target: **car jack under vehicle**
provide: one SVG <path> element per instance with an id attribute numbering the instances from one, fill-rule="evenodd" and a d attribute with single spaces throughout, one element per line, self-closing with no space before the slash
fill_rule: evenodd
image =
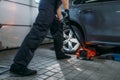
<path id="1" fill-rule="evenodd" d="M 97 53 L 96 50 L 88 48 L 82 47 L 79 49 L 78 50 L 76 53 L 76 55 L 77 59 L 82 58 L 80 59 L 87 60 L 93 60 Z"/>

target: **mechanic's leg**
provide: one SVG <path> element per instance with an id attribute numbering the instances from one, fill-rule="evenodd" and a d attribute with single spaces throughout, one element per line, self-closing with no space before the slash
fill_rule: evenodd
<path id="1" fill-rule="evenodd" d="M 53 10 L 51 8 L 49 9 L 39 9 L 39 13 L 34 24 L 33 23 L 33 27 L 24 40 L 21 46 L 21 47 L 18 52 L 16 56 L 15 55 L 14 63 L 20 64 L 26 66 L 28 65 L 32 58 L 34 54 L 34 52 L 39 45 L 43 40 L 48 32 L 49 28 L 50 30 L 50 25 L 51 25 L 54 19 L 55 14 Z M 49 10 L 49 15 L 48 13 Z"/>
<path id="2" fill-rule="evenodd" d="M 34 25 L 34 26 L 24 40 L 18 52 L 15 57 L 14 62 L 11 67 L 10 71 L 20 75 L 26 76 L 29 75 L 36 74 L 36 71 L 34 70 L 27 69 L 27 67 L 32 58 L 33 58 L 34 52 L 39 45 L 39 43 L 41 43 L 45 37 L 48 31 L 48 27 L 49 26 L 42 24 L 38 26 L 36 25 Z"/>
<path id="3" fill-rule="evenodd" d="M 58 59 L 67 59 L 71 57 L 66 55 L 65 54 L 62 50 L 63 46 L 63 26 L 61 22 L 56 19 L 53 21 L 53 23 L 50 29 L 51 31 L 51 33 L 53 37 L 54 41 L 54 46 L 57 60 Z"/>
<path id="4" fill-rule="evenodd" d="M 48 32 L 48 27 L 49 29 L 48 25 L 42 24 L 41 23 L 38 27 L 38 25 L 34 25 L 34 26 L 24 40 L 16 56 L 15 57 L 14 62 L 18 64 L 20 64 L 26 66 L 28 65 L 32 58 L 34 54 L 34 52 L 39 45 L 43 40 Z"/>
<path id="5" fill-rule="evenodd" d="M 34 52 L 39 45 L 43 40 L 48 32 L 50 26 L 48 25 L 51 24 L 54 18 L 54 16 L 52 19 L 52 17 L 48 20 L 47 17 L 48 19 L 48 16 L 46 17 L 46 14 L 41 13 L 44 11 L 40 12 L 38 13 L 40 13 L 37 18 L 34 25 L 33 26 L 33 27 L 26 37 L 25 38 L 19 50 L 14 59 L 14 62 L 11 66 L 10 71 L 17 74 L 25 76 L 35 74 L 36 72 L 35 70 L 31 70 L 27 68 L 28 65 L 32 58 L 34 54 Z M 44 18 L 41 17 L 43 16 Z M 46 19 L 47 19 L 46 21 L 45 19 Z"/>

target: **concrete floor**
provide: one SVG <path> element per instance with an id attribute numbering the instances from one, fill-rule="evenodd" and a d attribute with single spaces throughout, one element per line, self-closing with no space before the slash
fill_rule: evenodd
<path id="1" fill-rule="evenodd" d="M 93 61 L 87 61 L 78 59 L 77 60 L 75 55 L 71 55 L 72 57 L 71 59 L 65 60 L 56 60 L 55 54 L 54 51 L 49 50 L 49 49 L 51 45 L 42 45 L 41 47 L 36 50 L 35 55 L 28 67 L 32 69 L 36 69 L 38 71 L 37 75 L 29 76 L 25 77 L 21 77 L 21 76 L 10 73 L 9 70 L 8 70 L 17 51 L 18 50 L 12 50 L 0 52 L 0 67 L 2 71 L 2 67 L 5 67 L 7 71 L 1 74 L 0 75 L 0 80 L 119 80 L 120 78 L 120 62 L 118 62 L 110 60 L 105 60 L 97 59 Z"/>

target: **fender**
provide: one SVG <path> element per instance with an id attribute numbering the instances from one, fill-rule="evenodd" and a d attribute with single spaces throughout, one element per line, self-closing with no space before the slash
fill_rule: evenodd
<path id="1" fill-rule="evenodd" d="M 71 23 L 76 25 L 78 28 L 83 34 L 84 42 L 88 41 L 87 40 L 86 34 L 86 30 L 84 26 L 81 22 L 78 17 L 80 16 L 76 15 L 76 11 L 74 9 L 74 12 L 71 8 L 70 13 L 70 19 Z"/>

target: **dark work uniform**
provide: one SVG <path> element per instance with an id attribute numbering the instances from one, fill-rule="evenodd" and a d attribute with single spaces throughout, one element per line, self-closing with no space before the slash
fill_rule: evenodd
<path id="1" fill-rule="evenodd" d="M 44 39 L 50 28 L 51 32 L 51 33 L 54 39 L 54 44 L 56 53 L 56 57 L 63 55 L 64 55 L 61 50 L 62 46 L 62 39 L 63 41 L 62 35 L 63 37 L 62 32 L 62 26 L 59 21 L 57 21 L 55 17 L 56 13 L 58 7 L 61 2 L 61 0 L 41 0 L 40 4 L 39 5 L 39 13 L 34 24 L 33 25 L 33 26 L 31 30 L 25 38 L 18 52 L 15 57 L 13 65 L 14 64 L 19 64 L 25 66 L 27 66 L 31 60 L 34 54 L 34 52 L 39 45 Z"/>

